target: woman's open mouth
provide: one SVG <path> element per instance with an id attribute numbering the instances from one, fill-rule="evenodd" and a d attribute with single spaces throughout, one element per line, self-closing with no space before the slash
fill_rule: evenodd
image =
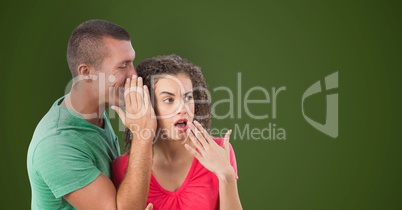
<path id="1" fill-rule="evenodd" d="M 176 121 L 174 125 L 176 129 L 180 130 L 178 131 L 183 131 L 183 132 L 187 130 L 188 126 L 187 125 L 188 120 L 186 119 L 180 119 Z"/>

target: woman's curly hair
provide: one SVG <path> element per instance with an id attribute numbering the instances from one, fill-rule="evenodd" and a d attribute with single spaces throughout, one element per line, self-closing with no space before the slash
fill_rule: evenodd
<path id="1" fill-rule="evenodd" d="M 173 54 L 171 55 L 157 56 L 143 60 L 137 67 L 136 69 L 138 76 L 143 78 L 143 83 L 149 88 L 151 97 L 153 96 L 154 86 L 157 82 L 154 76 L 163 75 L 177 75 L 182 73 L 188 76 L 192 82 L 193 90 L 193 95 L 195 106 L 194 119 L 201 123 L 206 130 L 210 130 L 210 121 L 211 117 L 210 106 L 210 99 L 207 90 L 207 85 L 200 68 L 189 61 L 177 55 Z M 129 153 L 131 146 L 132 135 L 128 128 L 126 128 L 124 137 L 125 143 L 125 151 Z M 153 101 L 152 97 L 150 101 Z"/>

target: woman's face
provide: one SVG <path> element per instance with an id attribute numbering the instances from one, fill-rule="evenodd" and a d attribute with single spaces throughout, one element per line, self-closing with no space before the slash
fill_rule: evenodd
<path id="1" fill-rule="evenodd" d="M 154 87 L 155 107 L 155 111 L 158 118 L 158 132 L 160 140 L 184 140 L 186 137 L 186 131 L 188 127 L 188 122 L 192 122 L 194 117 L 194 109 L 193 89 L 191 79 L 186 75 L 182 73 L 175 75 L 162 75 L 157 81 Z"/>

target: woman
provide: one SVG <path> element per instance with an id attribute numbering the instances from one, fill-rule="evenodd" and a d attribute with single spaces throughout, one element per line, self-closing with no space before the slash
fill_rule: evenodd
<path id="1" fill-rule="evenodd" d="M 160 56 L 144 60 L 137 68 L 138 75 L 143 78 L 144 84 L 150 88 L 158 126 L 154 141 L 151 180 L 147 202 L 153 204 L 155 210 L 164 209 L 199 209 L 206 210 L 213 209 L 229 210 L 242 209 L 237 189 L 237 170 L 234 152 L 229 142 L 230 130 L 226 133 L 225 138 L 212 138 L 203 127 L 209 128 L 210 118 L 210 105 L 208 98 L 205 80 L 199 68 L 190 62 L 176 55 Z M 114 183 L 117 188 L 123 179 L 127 167 L 128 155 L 136 154 L 124 154 L 112 162 L 112 178 Z M 131 133 L 126 128 L 126 151 L 131 145 Z"/>

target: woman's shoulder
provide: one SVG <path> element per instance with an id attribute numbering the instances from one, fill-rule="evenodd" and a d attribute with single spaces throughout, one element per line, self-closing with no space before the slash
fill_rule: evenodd
<path id="1" fill-rule="evenodd" d="M 112 161 L 111 166 L 111 178 L 116 188 L 117 189 L 124 178 L 127 167 L 128 161 L 128 155 L 127 153 L 118 157 L 114 160 Z"/>
<path id="2" fill-rule="evenodd" d="M 118 157 L 114 160 L 113 160 L 111 164 L 113 165 L 111 166 L 115 166 L 117 167 L 122 166 L 126 166 L 128 162 L 128 154 L 126 154 L 128 153 L 124 154 Z"/>

